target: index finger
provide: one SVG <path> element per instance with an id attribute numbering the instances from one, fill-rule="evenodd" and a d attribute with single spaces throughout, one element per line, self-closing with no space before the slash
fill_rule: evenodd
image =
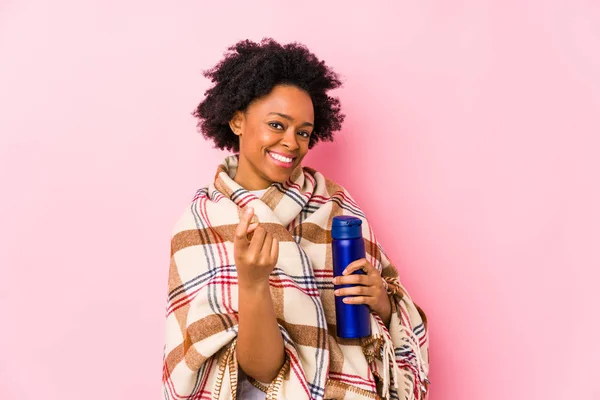
<path id="1" fill-rule="evenodd" d="M 236 228 L 234 235 L 234 243 L 237 245 L 244 243 L 244 244 L 248 244 L 248 240 L 247 235 L 250 222 L 253 215 L 253 209 L 250 207 L 248 207 L 241 216 L 240 221 Z"/>
<path id="2" fill-rule="evenodd" d="M 364 273 L 370 274 L 374 268 L 365 258 L 364 258 L 357 260 L 349 264 L 343 272 L 343 275 L 347 275 L 351 274 L 356 271 L 362 269 L 366 272 Z"/>

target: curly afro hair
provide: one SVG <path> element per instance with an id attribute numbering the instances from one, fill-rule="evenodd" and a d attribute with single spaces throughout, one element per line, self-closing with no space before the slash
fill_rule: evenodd
<path id="1" fill-rule="evenodd" d="M 214 85 L 205 92 L 205 98 L 192 114 L 199 120 L 198 126 L 205 138 L 213 141 L 216 148 L 239 151 L 239 139 L 231 130 L 229 122 L 236 111 L 244 111 L 252 101 L 268 94 L 276 85 L 283 84 L 294 86 L 306 91 L 312 99 L 314 110 L 314 127 L 309 144 L 310 149 L 319 141 L 332 141 L 334 132 L 340 130 L 345 116 L 341 111 L 339 99 L 327 95 L 327 91 L 338 88 L 342 85 L 338 75 L 321 61 L 303 45 L 296 43 L 282 45 L 271 39 L 263 39 L 259 44 L 245 39 L 230 47 L 224 58 L 213 68 L 204 72 L 204 76 L 210 79 Z"/>

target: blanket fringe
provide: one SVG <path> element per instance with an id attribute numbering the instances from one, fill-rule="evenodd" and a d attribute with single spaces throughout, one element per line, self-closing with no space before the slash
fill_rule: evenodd
<path id="1" fill-rule="evenodd" d="M 407 338 L 406 342 L 409 348 L 411 353 L 413 353 L 416 359 L 416 365 L 412 368 L 415 380 L 414 382 L 416 395 L 414 400 L 418 400 L 424 398 L 428 388 L 424 385 L 430 383 L 428 379 L 428 371 L 425 370 L 426 363 L 424 361 L 420 351 L 418 338 L 417 338 L 412 330 L 406 327 L 401 325 L 400 329 L 405 331 Z M 418 395 L 420 391 L 422 395 Z M 409 365 L 410 362 L 406 361 Z"/>
<path id="2" fill-rule="evenodd" d="M 382 391 L 381 395 L 384 399 L 389 400 L 391 396 L 390 391 L 392 384 L 394 388 L 398 388 L 398 376 L 399 368 L 395 359 L 395 355 L 394 346 L 389 335 L 385 332 L 381 332 L 382 344 L 381 349 L 382 365 L 383 365 L 381 377 L 382 381 Z M 383 329 L 379 326 L 380 331 Z"/>

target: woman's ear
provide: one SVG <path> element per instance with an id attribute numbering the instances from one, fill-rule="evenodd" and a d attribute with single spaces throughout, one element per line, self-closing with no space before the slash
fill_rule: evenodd
<path id="1" fill-rule="evenodd" d="M 231 129 L 235 135 L 240 136 L 243 134 L 244 125 L 245 121 L 245 114 L 241 111 L 237 110 L 234 115 L 229 122 L 229 125 Z"/>

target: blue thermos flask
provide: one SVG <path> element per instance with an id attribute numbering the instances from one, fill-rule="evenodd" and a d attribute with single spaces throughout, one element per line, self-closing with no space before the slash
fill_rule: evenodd
<path id="1" fill-rule="evenodd" d="M 333 218 L 331 231 L 332 239 L 333 272 L 335 277 L 341 276 L 345 268 L 354 261 L 365 257 L 365 248 L 362 233 L 362 221 L 358 218 L 350 216 L 338 216 Z M 335 301 L 337 332 L 337 336 L 341 338 L 359 338 L 371 336 L 370 311 L 367 305 L 363 304 L 344 304 L 342 296 L 335 296 Z M 354 286 L 352 285 L 336 285 L 335 289 Z M 365 274 L 364 270 L 358 270 L 353 274 Z"/>

